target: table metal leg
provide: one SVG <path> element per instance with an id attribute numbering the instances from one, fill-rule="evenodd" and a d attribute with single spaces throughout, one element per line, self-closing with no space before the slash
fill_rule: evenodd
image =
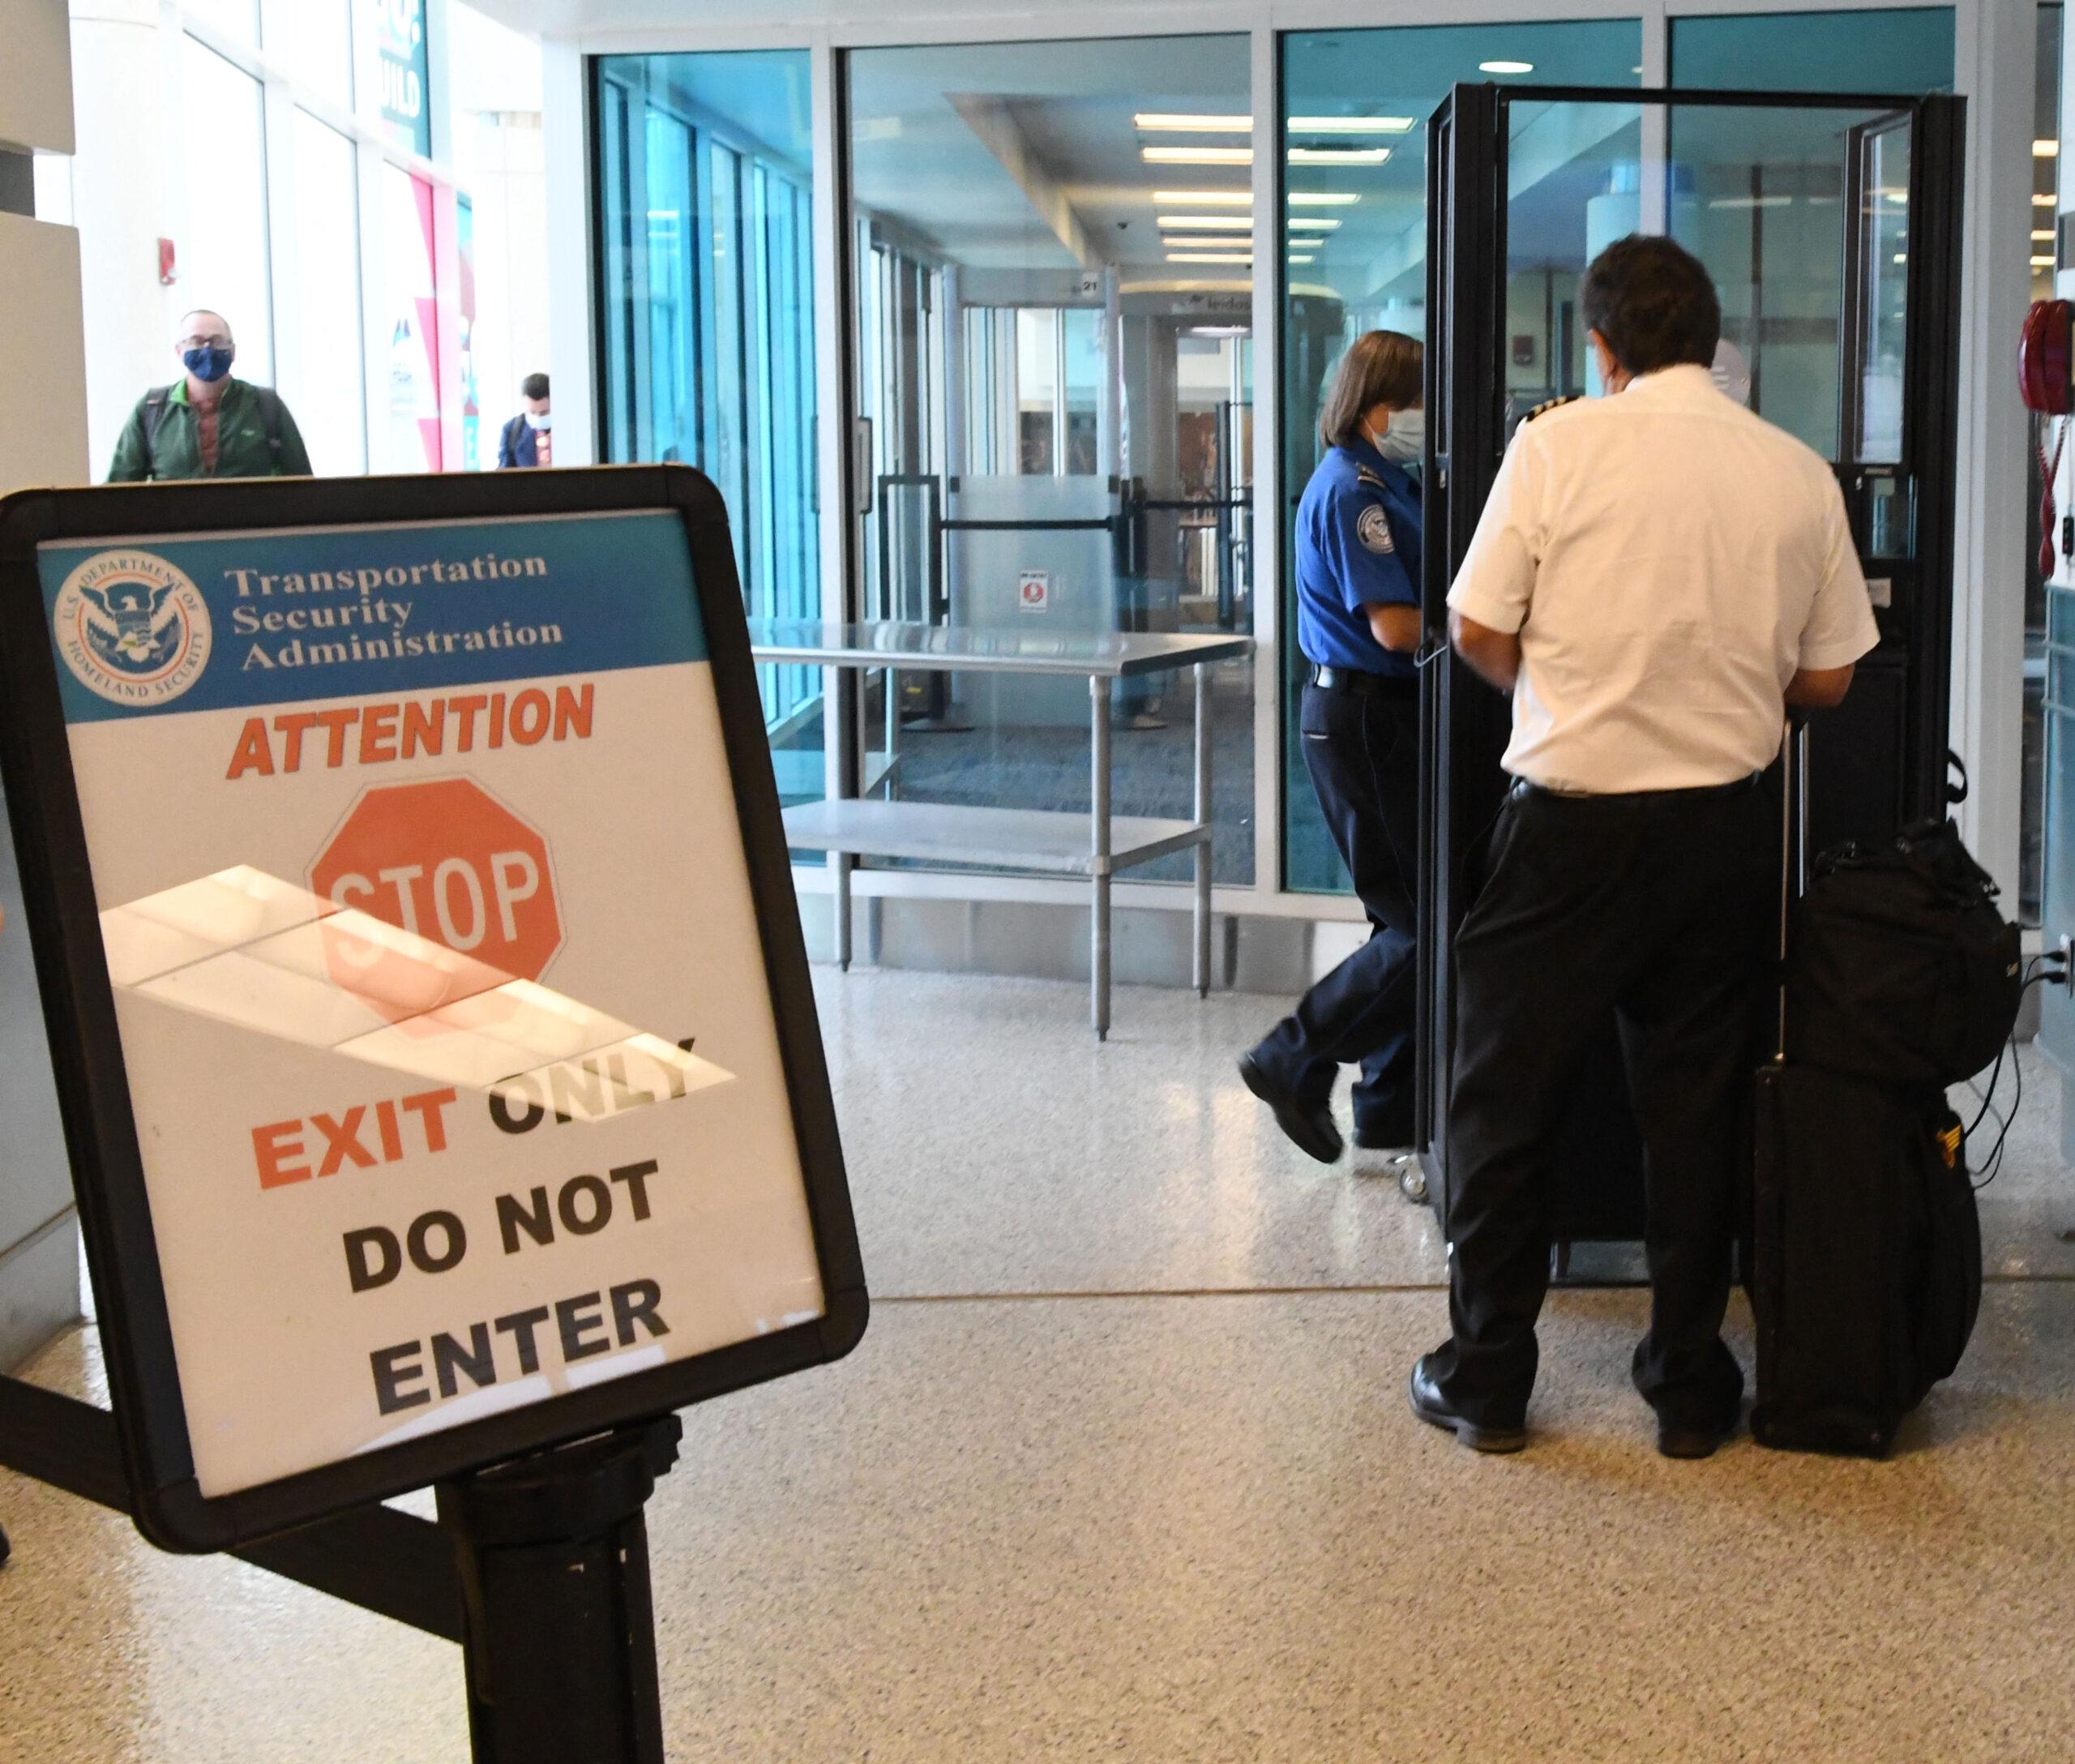
<path id="1" fill-rule="evenodd" d="M 1110 749 L 1112 682 L 1106 676 L 1091 676 L 1091 784 L 1092 787 L 1091 846 L 1091 1013 L 1098 1039 L 1106 1039 L 1110 1021 Z"/>
<path id="2" fill-rule="evenodd" d="M 853 957 L 852 873 L 855 860 L 851 854 L 837 852 L 832 856 L 834 870 L 834 921 L 836 953 L 840 970 L 847 973 Z"/>
<path id="3" fill-rule="evenodd" d="M 1208 829 L 1211 820 L 1211 665 L 1200 662 L 1194 670 L 1196 692 L 1193 816 L 1198 824 Z M 1193 978 L 1200 997 L 1207 996 L 1210 983 L 1212 849 L 1208 830 L 1202 840 L 1193 847 L 1195 895 L 1193 914 Z"/>

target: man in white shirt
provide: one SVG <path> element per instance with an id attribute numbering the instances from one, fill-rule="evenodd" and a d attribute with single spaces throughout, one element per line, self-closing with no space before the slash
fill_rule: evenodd
<path id="1" fill-rule="evenodd" d="M 1769 974 L 1778 901 L 1778 821 L 1757 778 L 1778 753 L 1785 709 L 1837 704 L 1878 634 L 1835 477 L 1818 455 L 1718 392 L 1709 379 L 1722 315 L 1705 268 L 1671 240 L 1630 237 L 1589 268 L 1580 299 L 1608 396 L 1555 409 L 1516 433 L 1449 599 L 1454 644 L 1467 664 L 1513 699 L 1513 733 L 1503 763 L 1514 781 L 1494 833 L 1489 878 L 1457 941 L 1458 1033 L 1449 1123 L 1452 1339 L 1413 1368 L 1414 1411 L 1479 1450 L 1518 1449 L 1538 1361 L 1534 1327 L 1547 1283 L 1550 1148 L 1594 1030 L 1615 1011 L 1645 1156 L 1652 1321 L 1632 1365 L 1666 1456 L 1707 1456 L 1738 1424 L 1743 1378 L 1719 1334 L 1727 1299 L 1743 1123 Z"/>

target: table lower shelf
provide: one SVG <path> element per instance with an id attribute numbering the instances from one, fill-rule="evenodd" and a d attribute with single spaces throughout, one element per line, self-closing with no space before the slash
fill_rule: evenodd
<path id="1" fill-rule="evenodd" d="M 795 806 L 785 811 L 785 841 L 789 848 L 1086 876 L 1094 874 L 1089 814 L 918 803 L 826 799 Z M 1209 827 L 1186 820 L 1119 816 L 1112 818 L 1110 870 L 1119 870 L 1209 841 Z"/>

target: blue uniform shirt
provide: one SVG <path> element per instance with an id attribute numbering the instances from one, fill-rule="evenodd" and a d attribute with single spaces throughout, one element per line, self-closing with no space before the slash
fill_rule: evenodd
<path id="1" fill-rule="evenodd" d="M 1419 605 L 1423 509 L 1418 490 L 1403 468 L 1386 461 L 1364 440 L 1352 448 L 1333 447 L 1303 490 L 1296 521 L 1295 556 L 1298 647 L 1313 664 L 1405 678 L 1416 672 L 1413 656 L 1386 651 L 1375 640 L 1363 608 L 1370 604 Z"/>

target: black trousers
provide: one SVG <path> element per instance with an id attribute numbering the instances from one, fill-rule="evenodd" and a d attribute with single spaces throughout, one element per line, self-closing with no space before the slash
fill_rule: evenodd
<path id="1" fill-rule="evenodd" d="M 1769 792 L 1757 788 L 1574 799 L 1515 790 L 1495 829 L 1490 879 L 1465 918 L 1457 946 L 1457 1035 L 1448 1133 L 1452 1339 L 1431 1363 L 1445 1396 L 1467 1417 L 1492 1425 L 1520 1424 L 1538 1368 L 1535 1326 L 1549 1276 L 1549 1146 L 1598 1028 L 1614 1012 L 1645 1153 L 1651 1323 L 1632 1363 L 1636 1385 L 1666 1421 L 1701 1428 L 1734 1417 L 1743 1375 L 1718 1334 L 1727 1302 L 1748 1112 L 1777 940 L 1778 827 Z"/>
<path id="2" fill-rule="evenodd" d="M 1384 1145 L 1410 1143 L 1414 1111 L 1414 942 L 1418 786 L 1418 718 L 1416 689 L 1409 683 L 1403 695 L 1384 697 L 1306 686 L 1301 704 L 1301 747 L 1327 825 L 1372 927 L 1369 940 L 1308 991 L 1298 1005 L 1254 1050 L 1254 1058 L 1273 1079 L 1309 1102 L 1322 1102 L 1330 1095 L 1341 1064 L 1358 1064 L 1362 1070 L 1353 1092 L 1356 1131 Z"/>

